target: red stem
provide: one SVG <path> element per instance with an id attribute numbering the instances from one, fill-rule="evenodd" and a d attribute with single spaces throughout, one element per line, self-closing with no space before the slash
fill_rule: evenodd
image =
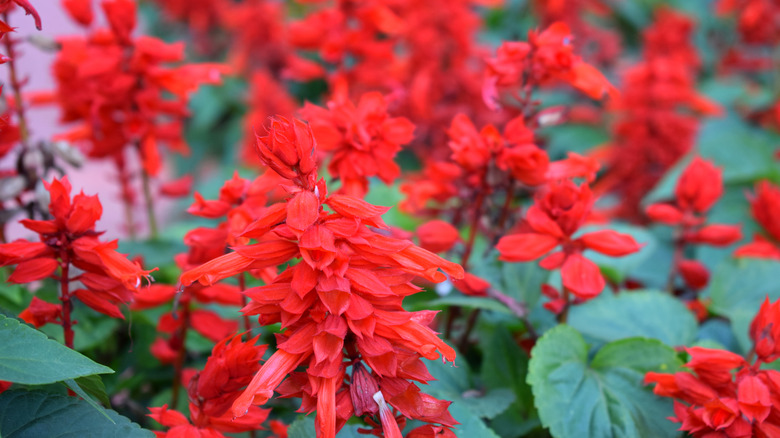
<path id="1" fill-rule="evenodd" d="M 176 409 L 178 402 L 182 376 L 186 354 L 186 348 L 185 344 L 190 320 L 190 303 L 188 301 L 182 304 L 181 314 L 182 322 L 180 327 L 174 335 L 177 341 L 178 353 L 174 365 L 174 379 L 172 383 L 172 396 L 171 405 L 172 409 Z"/>
<path id="2" fill-rule="evenodd" d="M 558 316 L 558 323 L 564 324 L 567 322 L 569 310 L 571 305 L 570 297 L 570 293 L 567 287 L 563 287 L 563 298 L 565 302 L 564 307 L 562 311 Z"/>
<path id="3" fill-rule="evenodd" d="M 70 281 L 68 277 L 69 267 L 68 255 L 63 253 L 61 256 L 61 260 L 60 264 L 62 272 L 60 278 L 60 296 L 59 298 L 62 303 L 61 317 L 64 336 L 65 345 L 73 350 L 74 347 L 74 333 L 72 329 L 71 313 L 72 311 L 72 303 L 70 295 L 69 286 Z"/>
<path id="4" fill-rule="evenodd" d="M 11 59 L 8 63 L 10 84 L 13 91 L 15 107 L 20 134 L 20 141 L 24 149 L 27 149 L 27 143 L 29 136 L 28 123 L 27 125 L 21 89 L 22 85 L 17 75 L 15 58 L 16 56 L 14 47 L 15 43 L 11 38 L 8 34 L 3 41 L 8 55 Z M 3 18 L 6 23 L 9 23 L 9 15 L 7 12 L 3 14 Z"/>

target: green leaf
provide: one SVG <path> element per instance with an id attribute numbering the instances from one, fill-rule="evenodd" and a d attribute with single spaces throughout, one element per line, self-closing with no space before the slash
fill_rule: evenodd
<path id="1" fill-rule="evenodd" d="M 49 438 L 149 438 L 154 437 L 152 432 L 144 429 L 112 410 L 104 410 L 108 419 L 84 401 L 75 397 L 53 394 L 43 391 L 9 390 L 0 395 L 0 434 L 4 438 L 44 437 Z"/>
<path id="2" fill-rule="evenodd" d="M 512 337 L 508 330 L 499 326 L 483 350 L 483 363 L 481 371 L 481 377 L 483 382 L 487 387 L 492 389 L 509 388 L 515 393 L 516 400 L 510 409 L 517 414 L 522 413 L 527 417 L 529 412 L 533 410 L 533 405 L 531 389 L 526 380 L 529 358 Z"/>
<path id="3" fill-rule="evenodd" d="M 93 397 L 105 406 L 110 407 L 110 401 L 106 391 L 106 389 L 101 377 L 98 375 L 92 375 L 75 379 L 75 383 L 80 387 L 88 394 Z"/>
<path id="4" fill-rule="evenodd" d="M 299 416 L 294 422 L 290 424 L 287 431 L 288 435 L 288 438 L 310 438 L 316 436 L 314 418 L 313 414 L 308 416 Z"/>
<path id="5" fill-rule="evenodd" d="M 518 301 L 526 304 L 529 309 L 535 308 L 541 297 L 541 286 L 547 281 L 550 276 L 550 271 L 545 270 L 538 266 L 538 261 L 523 263 L 502 263 L 501 270 L 501 278 L 503 287 L 502 291 Z"/>
<path id="6" fill-rule="evenodd" d="M 499 436 L 492 430 L 472 411 L 468 405 L 458 403 L 454 403 L 450 406 L 449 411 L 454 418 L 460 423 L 454 430 L 457 437 L 462 438 L 472 438 L 476 437 L 483 438 L 499 438 Z"/>
<path id="7" fill-rule="evenodd" d="M 473 415 L 483 418 L 493 418 L 507 409 L 516 399 L 515 395 L 510 389 L 501 388 L 485 391 L 474 386 L 468 366 L 464 363 L 458 366 L 443 363 L 439 361 L 425 361 L 429 371 L 436 380 L 431 382 L 427 387 L 422 387 L 423 391 L 443 400 L 451 401 L 455 404 L 464 406 Z"/>
<path id="8" fill-rule="evenodd" d="M 492 298 L 469 296 L 455 293 L 451 293 L 450 295 L 431 301 L 427 304 L 428 308 L 438 307 L 455 306 L 495 311 L 507 314 L 512 314 L 512 312 L 504 305 Z"/>
<path id="9" fill-rule="evenodd" d="M 97 363 L 75 351 L 47 338 L 44 334 L 28 326 L 21 324 L 16 320 L 0 315 L 0 379 L 17 383 L 28 384 L 46 384 L 96 374 L 114 373 L 111 369 Z"/>
<path id="10" fill-rule="evenodd" d="M 710 311 L 727 317 L 731 320 L 733 332 L 743 351 L 749 351 L 751 344 L 748 333 L 750 323 L 759 309 L 761 304 L 767 296 L 773 301 L 780 298 L 780 284 L 777 280 L 780 269 L 780 262 L 769 260 L 742 258 L 744 259 L 729 259 L 714 271 L 710 287 L 702 296 L 711 298 Z"/>
<path id="11" fill-rule="evenodd" d="M 116 422 L 111 419 L 103 408 L 94 400 L 77 384 L 75 380 L 71 379 L 64 380 L 65 385 L 82 398 L 86 402 L 107 419 L 114 424 Z"/>
<path id="12" fill-rule="evenodd" d="M 672 400 L 655 396 L 649 388 L 642 386 L 644 375 L 647 371 L 674 372 L 682 365 L 673 349 L 656 340 L 633 338 L 618 341 L 605 345 L 588 364 L 588 347 L 583 338 L 574 328 L 562 324 L 548 331 L 537 343 L 532 352 L 529 367 L 528 381 L 532 387 L 536 405 L 543 425 L 548 428 L 554 437 L 563 438 L 587 437 L 592 438 L 634 438 L 671 437 L 676 436 L 676 425 L 665 418 L 673 414 Z"/>
<path id="13" fill-rule="evenodd" d="M 663 292 L 657 291 L 625 291 L 617 295 L 605 293 L 597 298 L 571 308 L 568 323 L 590 340 L 602 343 L 632 337 L 643 337 L 657 339 L 670 346 L 687 345 L 695 340 L 697 332 L 697 323 L 694 316 L 683 303 Z"/>
<path id="14" fill-rule="evenodd" d="M 508 329 L 499 323 L 493 331 L 489 339 L 479 344 L 482 349 L 482 366 L 480 374 L 481 380 L 488 389 L 510 388 L 515 396 L 515 401 L 501 413 L 492 418 L 489 423 L 490 427 L 495 433 L 504 438 L 516 438 L 527 435 L 531 430 L 541 427 L 533 402 L 533 396 L 530 385 L 526 381 L 529 357 L 525 351 L 520 348 Z M 514 265 L 532 265 L 530 264 L 505 264 L 505 266 Z"/>

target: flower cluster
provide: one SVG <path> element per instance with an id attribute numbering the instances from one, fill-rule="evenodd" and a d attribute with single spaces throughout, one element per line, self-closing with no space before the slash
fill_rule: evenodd
<path id="1" fill-rule="evenodd" d="M 733 253 L 737 257 L 753 257 L 780 260 L 780 188 L 766 181 L 762 181 L 757 185 L 755 194 L 750 200 L 753 217 L 765 231 L 765 235 L 755 234 L 752 242 L 741 246 Z"/>
<path id="2" fill-rule="evenodd" d="M 647 207 L 646 214 L 651 220 L 675 227 L 675 254 L 669 284 L 670 290 L 674 285 L 674 273 L 679 272 L 688 287 L 698 290 L 706 286 L 709 279 L 708 270 L 703 264 L 695 260 L 684 258 L 685 248 L 691 244 L 703 244 L 715 246 L 729 246 L 742 238 L 739 225 L 706 224 L 706 214 L 722 195 L 723 187 L 721 171 L 710 162 L 696 156 L 682 173 L 676 185 L 674 203 L 656 203 Z"/>
<path id="3" fill-rule="evenodd" d="M 573 236 L 589 217 L 594 200 L 591 190 L 586 184 L 579 186 L 570 181 L 562 181 L 548 185 L 536 195 L 534 204 L 529 208 L 516 233 L 502 237 L 497 246 L 503 260 L 513 262 L 526 262 L 535 260 L 546 255 L 539 264 L 544 268 L 551 270 L 560 268 L 564 293 L 563 298 L 550 286 L 545 286 L 544 291 L 554 299 L 545 306 L 555 313 L 561 313 L 567 304 L 569 292 L 581 300 L 591 299 L 601 293 L 605 285 L 605 281 L 597 265 L 583 256 L 582 252 L 588 249 L 604 254 L 616 257 L 624 256 L 639 251 L 641 247 L 631 236 L 610 230 L 590 232 L 575 238 Z M 561 250 L 548 254 L 554 249 L 560 246 Z"/>
<path id="4" fill-rule="evenodd" d="M 408 119 L 401 117 L 389 117 L 387 110 L 388 102 L 380 93 L 373 92 L 363 94 L 356 105 L 342 96 L 328 102 L 327 109 L 309 103 L 299 112 L 311 125 L 321 153 L 326 153 L 331 157 L 328 169 L 332 177 L 342 180 L 341 193 L 361 197 L 368 193 L 369 177 L 378 176 L 385 184 L 391 184 L 400 175 L 400 169 L 393 159 L 404 144 L 409 143 L 413 139 L 414 126 Z"/>
<path id="5" fill-rule="evenodd" d="M 268 285 L 249 289 L 245 293 L 253 300 L 244 310 L 247 314 L 260 316 L 261 326 L 281 322 L 284 332 L 278 336 L 278 347 L 233 406 L 233 414 L 242 417 L 252 405 L 267 403 L 275 389 L 285 396 L 302 398 L 304 412 L 317 411 L 318 436 L 332 437 L 352 415 L 376 414 L 378 410 L 362 408 L 370 404 L 366 397 L 379 397 L 405 417 L 450 426 L 455 422 L 447 412 L 448 404 L 423 394 L 411 380 L 425 382 L 431 378 L 420 358 L 436 359 L 440 351 L 447 360 L 455 360 L 454 350 L 438 339 L 428 326 L 435 312 L 406 312 L 401 306 L 402 298 L 420 290 L 409 282 L 417 275 L 438 282 L 446 278 L 438 268 L 458 278 L 464 273 L 460 267 L 406 241 L 388 237 L 369 228 L 386 228 L 380 216 L 387 210 L 347 195 L 328 195 L 324 180 L 318 180 L 312 129 L 302 121 L 277 118 L 272 120 L 267 136 L 258 138 L 258 151 L 264 163 L 287 180 L 288 200 L 268 207 L 256 221 L 248 226 L 242 235 L 260 240 L 256 244 L 233 247 L 234 251 L 184 273 L 180 280 L 185 287 L 196 281 L 206 284 L 252 269 L 280 265 L 299 258 L 299 262 L 288 267 Z M 351 393 L 356 391 L 358 364 L 366 364 L 372 371 L 360 377 L 381 390 L 376 396 L 361 389 L 357 403 Z M 383 410 L 382 423 L 386 431 L 399 428 Z M 305 366 L 305 371 L 295 371 L 298 366 Z M 352 370 L 351 379 L 347 376 L 349 366 Z"/>
<path id="6" fill-rule="evenodd" d="M 760 368 L 762 364 L 772 362 L 780 356 L 780 301 L 771 304 L 767 297 L 750 326 L 750 336 L 754 343 L 755 362 L 728 351 L 698 347 L 685 348 L 691 359 L 684 365 L 692 372 L 682 371 L 672 374 L 650 372 L 645 375 L 645 384 L 655 383 L 654 391 L 658 396 L 675 398 L 675 417 L 669 419 L 681 423 L 680 429 L 689 433 L 694 437 L 713 437 L 734 438 L 749 437 L 768 438 L 780 435 L 780 398 L 780 371 Z"/>
<path id="7" fill-rule="evenodd" d="M 487 60 L 487 78 L 484 85 L 483 94 L 488 105 L 495 108 L 499 108 L 499 87 L 511 89 L 523 95 L 513 95 L 522 101 L 527 101 L 529 92 L 533 87 L 555 82 L 564 82 L 594 99 L 601 99 L 605 94 L 615 95 L 616 90 L 597 69 L 581 60 L 579 56 L 575 55 L 572 43 L 573 37 L 568 26 L 562 22 L 555 22 L 543 31 L 529 31 L 528 42 L 505 42 L 499 47 L 496 57 Z"/>
<path id="8" fill-rule="evenodd" d="M 261 424 L 266 420 L 270 410 L 252 406 L 244 417 L 235 419 L 230 409 L 231 405 L 250 381 L 261 365 L 260 361 L 266 349 L 266 345 L 256 345 L 258 336 L 243 342 L 240 336 L 226 337 L 215 346 L 203 370 L 188 376 L 187 391 L 189 398 L 189 419 L 179 412 L 169 409 L 167 405 L 157 408 L 150 408 L 149 417 L 171 429 L 162 433 L 157 433 L 157 437 L 197 436 L 215 438 L 225 438 L 224 433 L 240 433 L 259 429 Z"/>
<path id="9" fill-rule="evenodd" d="M 644 47 L 644 61 L 626 70 L 620 101 L 613 107 L 619 119 L 614 126 L 609 171 L 604 181 L 600 182 L 601 187 L 616 193 L 623 199 L 617 208 L 616 215 L 636 222 L 643 222 L 641 200 L 658 182 L 667 170 L 691 150 L 700 120 L 693 114 L 716 115 L 721 112 L 718 107 L 695 91 L 694 74 L 699 64 L 699 58 L 690 41 L 694 23 L 686 16 L 668 9 L 659 9 L 654 24 L 643 33 Z"/>
<path id="10" fill-rule="evenodd" d="M 132 302 L 134 292 L 140 287 L 143 278 L 148 278 L 150 271 L 141 269 L 138 263 L 132 262 L 116 251 L 117 241 L 101 242 L 99 238 L 101 232 L 95 231 L 95 224 L 102 214 L 102 208 L 97 196 L 86 196 L 83 192 L 71 198 L 71 185 L 66 177 L 46 184 L 50 199 L 48 211 L 52 220 L 36 220 L 24 219 L 20 222 L 28 229 L 40 235 L 40 241 L 35 242 L 21 239 L 0 245 L 0 266 L 17 265 L 8 281 L 16 283 L 28 283 L 52 277 L 60 283 L 60 305 L 47 304 L 41 300 L 34 300 L 24 314 L 25 320 L 37 326 L 56 321 L 64 326 L 66 344 L 72 348 L 73 336 L 70 318 L 73 297 L 98 312 L 117 318 L 124 318 L 118 305 Z M 71 290 L 71 282 L 76 282 L 77 289 Z"/>

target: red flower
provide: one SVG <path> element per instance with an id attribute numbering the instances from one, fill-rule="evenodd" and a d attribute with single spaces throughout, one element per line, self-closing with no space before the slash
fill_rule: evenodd
<path id="1" fill-rule="evenodd" d="M 234 418 L 229 408 L 258 369 L 266 346 L 256 346 L 257 336 L 243 343 L 240 335 L 231 338 L 227 337 L 215 346 L 203 370 L 190 378 L 187 387 L 190 402 L 189 406 L 190 420 L 177 411 L 169 410 L 167 405 L 157 408 L 151 408 L 149 416 L 161 424 L 170 428 L 167 432 L 157 433 L 162 437 L 195 436 L 225 438 L 224 433 L 240 433 L 260 429 L 260 424 L 265 421 L 270 411 L 253 406 L 246 415 L 239 419 Z"/>
<path id="2" fill-rule="evenodd" d="M 364 196 L 368 191 L 368 177 L 378 176 L 385 184 L 390 184 L 400 175 L 400 169 L 394 161 L 394 157 L 401 149 L 402 145 L 409 143 L 413 138 L 414 126 L 408 119 L 401 117 L 389 117 L 387 109 L 387 101 L 380 93 L 373 92 L 363 94 L 356 105 L 342 97 L 328 102 L 328 109 L 323 108 L 307 103 L 300 112 L 310 123 L 320 151 L 330 153 L 329 171 L 332 176 L 341 180 L 343 193 L 355 196 Z"/>
<path id="3" fill-rule="evenodd" d="M 422 248 L 435 253 L 442 253 L 450 250 L 460 238 L 458 230 L 448 222 L 437 220 L 432 220 L 418 227 L 416 233 Z"/>
<path id="4" fill-rule="evenodd" d="M 608 230 L 592 232 L 575 239 L 571 237 L 588 218 L 593 204 L 592 194 L 587 185 L 577 186 L 570 180 L 551 184 L 537 194 L 534 205 L 529 208 L 517 234 L 512 234 L 501 238 L 497 246 L 503 260 L 513 262 L 525 262 L 538 259 L 561 245 L 561 251 L 550 254 L 541 261 L 540 265 L 546 269 L 560 269 L 564 287 L 580 298 L 592 298 L 600 293 L 605 284 L 604 280 L 597 266 L 582 255 L 582 251 L 589 249 L 612 256 L 619 257 L 638 251 L 641 247 L 631 236 Z"/>
<path id="5" fill-rule="evenodd" d="M 287 180 L 288 201 L 270 206 L 248 229 L 246 234 L 258 239 L 258 244 L 235 247 L 235 251 L 182 274 L 181 281 L 185 286 L 197 281 L 206 284 L 254 268 L 279 265 L 299 257 L 301 261 L 290 266 L 269 284 L 250 289 L 246 293 L 253 301 L 243 310 L 248 315 L 258 314 L 263 325 L 280 322 L 285 330 L 278 338 L 278 349 L 263 366 L 233 407 L 233 414 L 241 417 L 252 405 L 265 403 L 277 388 L 283 395 L 303 397 L 303 411 L 317 410 L 318 436 L 333 437 L 354 411 L 344 376 L 347 364 L 362 360 L 371 368 L 387 403 L 409 417 L 451 426 L 455 423 L 446 412 L 446 402 L 439 402 L 419 392 L 406 378 L 425 382 L 430 378 L 419 357 L 438 358 L 440 352 L 448 360 L 454 360 L 454 352 L 427 327 L 435 312 L 406 313 L 401 306 L 402 297 L 419 291 L 410 282 L 416 275 L 438 282 L 446 278 L 439 269 L 457 277 L 464 275 L 460 267 L 406 241 L 385 236 L 367 227 L 386 228 L 380 216 L 387 210 L 346 195 L 328 196 L 324 181 L 317 179 L 311 130 L 304 122 L 273 119 L 268 135 L 259 139 L 258 148 L 262 159 Z M 306 367 L 305 373 L 295 373 L 282 385 L 283 380 L 301 365 Z"/>
<path id="6" fill-rule="evenodd" d="M 123 255 L 116 252 L 117 242 L 102 243 L 97 237 L 101 234 L 93 229 L 102 212 L 102 208 L 97 196 L 88 196 L 81 193 L 71 198 L 71 186 L 66 178 L 44 184 L 50 195 L 49 212 L 51 220 L 21 220 L 24 226 L 40 235 L 40 243 L 21 240 L 0 245 L 0 265 L 17 265 L 8 281 L 19 283 L 26 283 L 54 276 L 59 267 L 60 273 L 56 277 L 61 285 L 60 299 L 64 305 L 60 317 L 66 332 L 66 344 L 72 347 L 72 333 L 70 329 L 70 300 L 74 296 L 92 309 L 113 317 L 123 318 L 117 304 L 128 303 L 133 299 L 133 292 L 140 287 L 143 278 L 148 278 L 151 271 L 142 270 L 138 264 L 130 261 Z M 34 301 L 26 314 L 35 323 L 53 322 L 56 318 L 51 315 L 51 307 L 44 309 L 43 305 Z M 71 278 L 68 273 L 71 266 L 84 272 Z M 80 289 L 71 290 L 69 283 L 79 281 Z"/>
<path id="7" fill-rule="evenodd" d="M 775 343 L 780 333 L 775 328 L 780 320 L 780 302 L 770 304 L 768 298 L 751 324 L 750 335 L 755 343 L 756 361 L 751 365 L 741 356 L 727 351 L 696 347 L 686 349 L 691 358 L 686 365 L 693 373 L 682 371 L 674 374 L 646 373 L 645 383 L 655 383 L 654 392 L 659 396 L 675 398 L 675 416 L 670 420 L 682 423 L 680 429 L 698 438 L 717 436 L 730 437 L 770 437 L 780 430 L 780 397 L 780 372 L 761 369 L 761 363 L 774 361 L 779 356 Z"/>
<path id="8" fill-rule="evenodd" d="M 733 255 L 737 257 L 753 257 L 780 260 L 780 189 L 767 181 L 761 181 L 756 188 L 756 194 L 750 198 L 752 215 L 765 231 L 767 236 L 755 235 L 753 241 L 738 248 Z"/>
<path id="9" fill-rule="evenodd" d="M 573 38 L 568 26 L 562 22 L 555 22 L 542 32 L 530 31 L 528 35 L 528 42 L 505 42 L 499 47 L 496 58 L 487 60 L 488 71 L 483 93 L 487 104 L 494 107 L 498 105 L 498 87 L 521 87 L 527 85 L 543 85 L 556 81 L 565 82 L 594 99 L 600 99 L 606 94 L 614 95 L 616 91 L 601 73 L 574 54 L 572 42 Z"/>
<path id="10" fill-rule="evenodd" d="M 706 214 L 722 195 L 723 187 L 720 169 L 697 156 L 691 162 L 682 173 L 677 183 L 674 203 L 658 203 L 647 206 L 646 213 L 651 220 L 677 227 L 675 243 L 677 250 L 673 269 L 678 271 L 687 285 L 696 291 L 706 285 L 709 275 L 704 265 L 692 260 L 682 260 L 681 256 L 685 247 L 690 244 L 705 244 L 715 246 L 729 246 L 743 237 L 739 225 L 706 224 Z"/>

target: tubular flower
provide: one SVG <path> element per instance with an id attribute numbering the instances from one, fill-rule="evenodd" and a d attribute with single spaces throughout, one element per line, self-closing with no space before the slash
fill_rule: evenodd
<path id="1" fill-rule="evenodd" d="M 242 235 L 259 240 L 256 244 L 233 247 L 235 251 L 182 274 L 181 283 L 186 286 L 198 281 L 207 284 L 250 269 L 283 264 L 296 259 L 301 261 L 288 267 L 269 284 L 247 290 L 246 294 L 252 301 L 244 310 L 245 314 L 258 315 L 261 325 L 280 323 L 285 331 L 278 336 L 278 349 L 263 366 L 233 405 L 233 415 L 242 417 L 251 406 L 265 404 L 276 390 L 285 395 L 303 398 L 302 412 L 317 411 L 317 436 L 332 438 L 356 410 L 365 412 L 366 400 L 353 405 L 346 367 L 359 361 L 369 367 L 382 390 L 387 404 L 409 418 L 450 426 L 456 424 L 447 411 L 448 404 L 421 393 L 412 380 L 426 382 L 431 378 L 419 358 L 455 360 L 455 353 L 428 326 L 436 312 L 405 312 L 401 306 L 402 298 L 420 291 L 411 282 L 417 275 L 437 283 L 447 278 L 439 269 L 457 278 L 464 276 L 462 268 L 406 241 L 386 236 L 374 230 L 387 228 L 380 216 L 388 210 L 347 195 L 328 195 L 324 180 L 318 180 L 312 131 L 304 122 L 277 118 L 272 120 L 268 134 L 258 139 L 258 150 L 261 160 L 287 180 L 286 189 L 290 195 L 286 202 L 271 205 Z M 359 367 L 353 367 L 352 381 L 365 386 L 368 376 L 354 377 Z"/>
<path id="2" fill-rule="evenodd" d="M 502 237 L 497 246 L 501 260 L 513 262 L 528 262 L 547 255 L 539 264 L 546 269 L 560 269 L 564 288 L 580 299 L 589 299 L 598 295 L 606 285 L 597 265 L 583 256 L 583 251 L 587 249 L 615 257 L 621 257 L 638 251 L 641 247 L 630 235 L 622 234 L 609 230 L 605 230 L 588 233 L 576 238 L 572 237 L 588 218 L 594 201 L 592 193 L 587 185 L 578 186 L 569 180 L 551 184 L 537 194 L 534 203 L 528 210 L 525 217 L 520 225 L 518 233 Z M 560 246 L 561 250 L 549 253 Z"/>
<path id="3" fill-rule="evenodd" d="M 157 437 L 198 436 L 214 438 L 223 438 L 227 436 L 222 433 L 239 433 L 261 429 L 260 424 L 266 420 L 270 410 L 252 406 L 247 415 L 235 420 L 230 410 L 231 405 L 261 366 L 260 362 L 266 349 L 266 345 L 256 346 L 257 336 L 243 343 L 239 335 L 221 340 L 214 348 L 203 370 L 193 375 L 186 386 L 189 397 L 189 407 L 190 419 L 176 411 L 168 409 L 167 405 L 157 408 L 150 408 L 149 417 L 170 429 L 166 432 L 158 433 Z"/>
<path id="4" fill-rule="evenodd" d="M 184 141 L 182 131 L 183 121 L 188 113 L 187 107 L 190 94 L 202 84 L 215 84 L 220 82 L 221 74 L 227 71 L 225 66 L 214 64 L 187 64 L 171 66 L 184 60 L 184 45 L 180 43 L 170 44 L 148 36 L 131 37 L 136 25 L 136 2 L 131 0 L 104 0 L 101 4 L 110 28 L 96 30 L 86 37 L 69 37 L 58 40 L 61 48 L 53 65 L 57 88 L 53 96 L 62 111 L 62 122 L 77 124 L 72 129 L 60 137 L 83 145 L 89 157 L 120 160 L 125 148 L 135 148 L 140 156 L 143 168 L 150 175 L 157 175 L 162 165 L 161 145 L 166 145 L 171 151 L 188 154 L 188 147 Z M 76 6 L 81 2 L 65 2 L 72 16 L 78 16 L 83 12 Z"/>
<path id="5" fill-rule="evenodd" d="M 328 168 L 330 175 L 342 181 L 342 193 L 359 197 L 364 196 L 368 191 L 369 177 L 376 176 L 386 184 L 391 184 L 400 175 L 400 169 L 394 161 L 394 157 L 401 149 L 402 145 L 409 143 L 413 139 L 414 125 L 406 118 L 388 116 L 386 97 L 376 92 L 363 94 L 356 105 L 344 98 L 329 101 L 326 109 L 307 103 L 300 112 L 311 124 L 320 151 L 329 153 L 330 161 Z"/>
<path id="6" fill-rule="evenodd" d="M 675 398 L 675 416 L 669 420 L 681 423 L 680 429 L 696 437 L 720 436 L 725 437 L 757 437 L 766 438 L 776 436 L 780 429 L 779 412 L 780 400 L 780 372 L 761 368 L 762 363 L 772 362 L 779 357 L 780 333 L 777 328 L 780 316 L 778 302 L 770 303 L 768 297 L 750 326 L 750 336 L 753 341 L 756 360 L 751 364 L 741 356 L 727 351 L 699 347 L 685 348 L 691 359 L 685 365 L 691 372 L 685 371 L 669 374 L 650 372 L 645 375 L 645 384 L 655 383 L 654 391 L 658 396 Z"/>
<path id="7" fill-rule="evenodd" d="M 640 202 L 669 169 L 692 149 L 701 117 L 718 115 L 722 110 L 697 92 L 695 86 L 695 75 L 700 63 L 692 42 L 693 22 L 690 18 L 668 9 L 658 9 L 654 22 L 643 34 L 644 49 L 642 62 L 628 69 L 624 75 L 621 97 L 612 108 L 618 117 L 613 132 L 613 143 L 610 149 L 609 171 L 600 184 L 608 190 L 616 192 L 624 201 L 615 209 L 618 216 L 637 222 L 646 221 Z"/>
<path id="8" fill-rule="evenodd" d="M 40 242 L 20 240 L 0 245 L 0 266 L 17 265 L 8 281 L 16 283 L 27 283 L 48 278 L 57 278 L 63 286 L 59 297 L 63 304 L 59 317 L 61 322 L 66 323 L 65 312 L 69 315 L 71 298 L 77 298 L 89 307 L 101 313 L 118 318 L 124 318 L 117 305 L 131 302 L 143 279 L 148 278 L 151 271 L 143 270 L 137 263 L 129 261 L 125 256 L 116 252 L 117 242 L 102 242 L 98 239 L 101 232 L 94 231 L 95 224 L 102 214 L 102 208 L 97 196 L 88 196 L 81 193 L 71 198 L 71 186 L 66 177 L 45 184 L 50 200 L 48 211 L 52 218 L 48 220 L 21 220 L 24 227 L 39 234 Z M 57 320 L 52 305 L 45 305 L 34 299 L 29 308 L 24 312 L 25 320 L 36 325 L 40 325 Z M 83 271 L 78 275 L 70 278 L 68 270 L 72 267 Z M 78 288 L 72 291 L 69 286 L 71 282 L 77 282 Z"/>
<path id="9" fill-rule="evenodd" d="M 646 214 L 652 221 L 676 227 L 678 231 L 675 243 L 677 248 L 673 269 L 679 270 L 687 285 L 694 289 L 700 289 L 707 284 L 707 272 L 704 266 L 693 261 L 682 259 L 683 248 L 689 244 L 703 244 L 715 246 L 729 246 L 743 237 L 739 225 L 706 224 L 706 212 L 715 204 L 722 194 L 723 190 L 721 171 L 710 162 L 696 156 L 681 175 L 675 188 L 675 203 L 656 203 L 647 207 Z"/>
<path id="10" fill-rule="evenodd" d="M 755 195 L 750 198 L 752 215 L 765 231 L 765 235 L 756 234 L 752 242 L 739 247 L 733 254 L 737 257 L 750 257 L 780 260 L 780 188 L 765 180 L 757 184 Z"/>
<path id="11" fill-rule="evenodd" d="M 577 35 L 577 39 L 574 41 L 575 51 L 590 60 L 594 60 L 599 64 L 611 64 L 619 56 L 621 47 L 620 40 L 620 35 L 613 30 L 595 26 L 586 18 L 588 15 L 603 16 L 611 14 L 610 7 L 607 3 L 600 0 L 559 0 L 555 1 L 543 0 L 535 0 L 531 3 L 540 18 L 543 25 L 548 25 L 560 21 L 565 22 L 571 29 L 572 35 Z"/>
<path id="12" fill-rule="evenodd" d="M 487 78 L 484 85 L 483 95 L 487 104 L 494 108 L 500 107 L 498 100 L 498 87 L 513 87 L 520 88 L 530 85 L 544 85 L 558 81 L 566 83 L 594 99 L 601 99 L 605 94 L 616 95 L 616 90 L 598 70 L 580 59 L 575 53 L 572 43 L 573 37 L 568 26 L 562 22 L 555 22 L 541 32 L 531 30 L 528 35 L 528 42 L 505 42 L 499 47 L 496 58 L 487 59 Z"/>

